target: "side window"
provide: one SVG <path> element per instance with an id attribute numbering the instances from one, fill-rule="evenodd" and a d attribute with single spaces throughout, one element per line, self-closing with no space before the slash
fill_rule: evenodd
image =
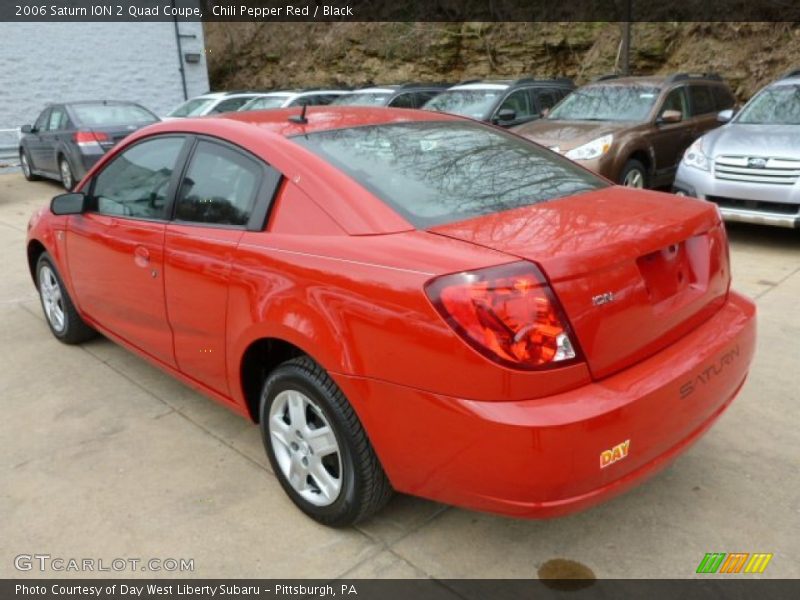
<path id="1" fill-rule="evenodd" d="M 704 85 L 691 85 L 689 88 L 693 116 L 704 115 L 710 113 L 715 112 L 715 102 L 709 87 Z"/>
<path id="2" fill-rule="evenodd" d="M 540 112 L 546 109 L 550 109 L 560 100 L 561 96 L 554 90 L 535 90 L 534 92 L 538 105 L 538 109 Z"/>
<path id="3" fill-rule="evenodd" d="M 414 98 L 412 93 L 405 93 L 399 95 L 394 99 L 390 102 L 389 106 L 397 108 L 415 108 Z"/>
<path id="4" fill-rule="evenodd" d="M 222 145 L 206 141 L 199 141 L 179 190 L 175 215 L 177 220 L 201 223 L 243 226 L 247 224 L 252 213 L 261 178 L 262 168 L 258 162 L 239 152 Z"/>
<path id="5" fill-rule="evenodd" d="M 437 92 L 433 91 L 420 91 L 415 94 L 415 107 L 420 108 L 426 104 L 430 99 L 437 95 Z"/>
<path id="6" fill-rule="evenodd" d="M 162 137 L 141 142 L 124 151 L 102 170 L 95 180 L 92 195 L 96 211 L 101 214 L 150 219 L 166 219 L 167 194 L 172 173 L 184 144 L 184 137 Z"/>
<path id="7" fill-rule="evenodd" d="M 668 110 L 672 110 L 680 112 L 683 119 L 687 118 L 689 114 L 686 95 L 683 87 L 679 87 L 669 92 L 658 114 L 659 116 Z"/>
<path id="8" fill-rule="evenodd" d="M 66 123 L 66 116 L 63 108 L 57 107 L 52 109 L 50 115 L 47 129 L 50 131 L 55 131 L 63 129 Z"/>
<path id="9" fill-rule="evenodd" d="M 513 92 L 504 100 L 496 112 L 496 115 L 500 110 L 510 109 L 515 112 L 515 119 L 525 118 L 537 114 L 533 107 L 530 95 L 527 89 L 521 89 Z"/>
<path id="10" fill-rule="evenodd" d="M 46 108 L 40 115 L 37 119 L 34 126 L 37 131 L 42 131 L 47 129 L 47 127 L 51 110 Z"/>
<path id="11" fill-rule="evenodd" d="M 735 99 L 729 90 L 725 86 L 719 85 L 712 88 L 716 106 L 716 110 L 720 111 L 732 108 L 735 104 Z"/>
<path id="12" fill-rule="evenodd" d="M 222 101 L 213 108 L 211 112 L 213 114 L 228 112 L 235 112 L 242 106 L 252 98 L 248 97 L 239 97 Z"/>

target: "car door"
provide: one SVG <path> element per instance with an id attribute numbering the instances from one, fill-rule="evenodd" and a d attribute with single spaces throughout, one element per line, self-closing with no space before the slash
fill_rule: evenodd
<path id="1" fill-rule="evenodd" d="M 241 235 L 248 229 L 263 229 L 268 208 L 281 176 L 261 161 L 233 146 L 217 140 L 198 138 L 177 191 L 173 221 L 167 224 L 165 246 L 165 283 L 166 305 L 174 340 L 175 357 L 179 369 L 185 374 L 224 395 L 228 394 L 226 363 L 226 327 L 228 288 L 232 259 Z"/>
<path id="2" fill-rule="evenodd" d="M 68 118 L 65 110 L 63 106 L 57 105 L 52 107 L 47 122 L 46 130 L 41 132 L 41 153 L 42 169 L 51 172 L 58 172 L 58 166 L 57 155 L 61 137 L 65 134 Z"/>
<path id="3" fill-rule="evenodd" d="M 538 117 L 538 113 L 528 88 L 522 88 L 513 91 L 504 98 L 494 112 L 490 119 L 492 123 L 505 127 L 511 127 L 531 121 Z M 513 111 L 513 118 L 501 120 L 500 116 L 502 111 Z"/>
<path id="4" fill-rule="evenodd" d="M 694 125 L 691 118 L 685 86 L 678 86 L 668 92 L 657 111 L 653 131 L 649 137 L 655 159 L 654 172 L 655 178 L 664 177 L 669 178 L 676 168 L 685 150 L 692 142 L 694 138 Z M 662 115 L 669 110 L 681 112 L 681 120 L 673 123 L 662 121 Z M 651 183 L 658 184 L 657 180 Z"/>
<path id="5" fill-rule="evenodd" d="M 187 145 L 186 136 L 169 134 L 145 139 L 127 148 L 110 162 L 93 178 L 88 191 L 90 209 L 86 212 L 69 218 L 66 243 L 69 270 L 77 302 L 85 314 L 103 328 L 158 360 L 175 367 L 172 334 L 168 324 L 164 291 L 164 244 L 166 225 L 177 180 L 176 169 L 185 156 Z"/>
<path id="6" fill-rule="evenodd" d="M 43 139 L 43 134 L 45 134 L 49 123 L 50 109 L 48 106 L 38 117 L 33 126 L 31 133 L 26 135 L 25 141 L 25 145 L 32 168 L 37 171 L 47 171 L 44 165 L 46 163 Z"/>

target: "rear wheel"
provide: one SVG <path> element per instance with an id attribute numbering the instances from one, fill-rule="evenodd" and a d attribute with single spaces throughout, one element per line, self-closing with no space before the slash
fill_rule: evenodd
<path id="1" fill-rule="evenodd" d="M 625 186 L 637 188 L 643 188 L 647 187 L 647 171 L 644 165 L 639 161 L 635 159 L 629 159 L 626 163 L 620 176 L 620 183 Z"/>
<path id="2" fill-rule="evenodd" d="M 29 160 L 26 152 L 23 149 L 20 153 L 20 163 L 23 174 L 27 181 L 34 181 L 39 180 L 39 177 L 33 174 Z"/>
<path id="3" fill-rule="evenodd" d="M 43 309 L 47 322 L 54 336 L 61 341 L 68 344 L 78 344 L 95 336 L 96 332 L 84 322 L 76 310 L 56 269 L 50 256 L 45 252 L 38 259 L 36 271 L 37 276 L 36 280 Z"/>
<path id="4" fill-rule="evenodd" d="M 285 491 L 300 509 L 318 522 L 331 526 L 347 526 L 366 519 L 382 508 L 392 495 L 392 488 L 358 418 L 342 392 L 322 368 L 307 356 L 285 362 L 270 374 L 263 387 L 260 409 L 260 422 L 265 448 L 274 472 Z"/>
<path id="5" fill-rule="evenodd" d="M 75 183 L 73 174 L 69 163 L 66 158 L 62 156 L 59 160 L 59 170 L 62 184 L 67 191 L 71 191 Z"/>

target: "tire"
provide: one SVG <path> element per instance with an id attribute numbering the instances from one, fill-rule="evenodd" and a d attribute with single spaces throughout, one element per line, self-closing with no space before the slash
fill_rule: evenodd
<path id="1" fill-rule="evenodd" d="M 94 337 L 97 333 L 82 320 L 70 298 L 61 278 L 49 254 L 44 251 L 38 259 L 36 269 L 36 283 L 45 317 L 49 327 L 54 336 L 60 341 L 67 344 L 78 344 Z"/>
<path id="2" fill-rule="evenodd" d="M 367 519 L 381 509 L 392 496 L 393 490 L 359 420 L 352 407 L 336 384 L 318 364 L 308 357 L 300 357 L 283 363 L 267 377 L 262 390 L 259 415 L 264 446 L 274 472 L 285 492 L 304 513 L 322 524 L 335 527 L 348 526 Z"/>
<path id="3" fill-rule="evenodd" d="M 31 164 L 26 152 L 24 150 L 20 150 L 20 163 L 22 170 L 24 176 L 27 181 L 37 181 L 41 178 L 33 174 Z"/>
<path id="4" fill-rule="evenodd" d="M 66 191 L 70 192 L 76 183 L 72 169 L 67 159 L 63 155 L 59 159 L 59 172 L 62 184 Z"/>
<path id="5" fill-rule="evenodd" d="M 648 175 L 647 170 L 641 162 L 635 159 L 630 159 L 625 164 L 621 173 L 619 181 L 621 185 L 638 188 L 648 188 Z"/>

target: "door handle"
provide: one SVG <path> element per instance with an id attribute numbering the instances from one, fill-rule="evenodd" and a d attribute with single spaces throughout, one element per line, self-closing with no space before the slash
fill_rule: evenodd
<path id="1" fill-rule="evenodd" d="M 147 267 L 150 262 L 150 254 L 147 248 L 140 245 L 135 247 L 134 254 L 134 261 L 138 267 Z"/>

